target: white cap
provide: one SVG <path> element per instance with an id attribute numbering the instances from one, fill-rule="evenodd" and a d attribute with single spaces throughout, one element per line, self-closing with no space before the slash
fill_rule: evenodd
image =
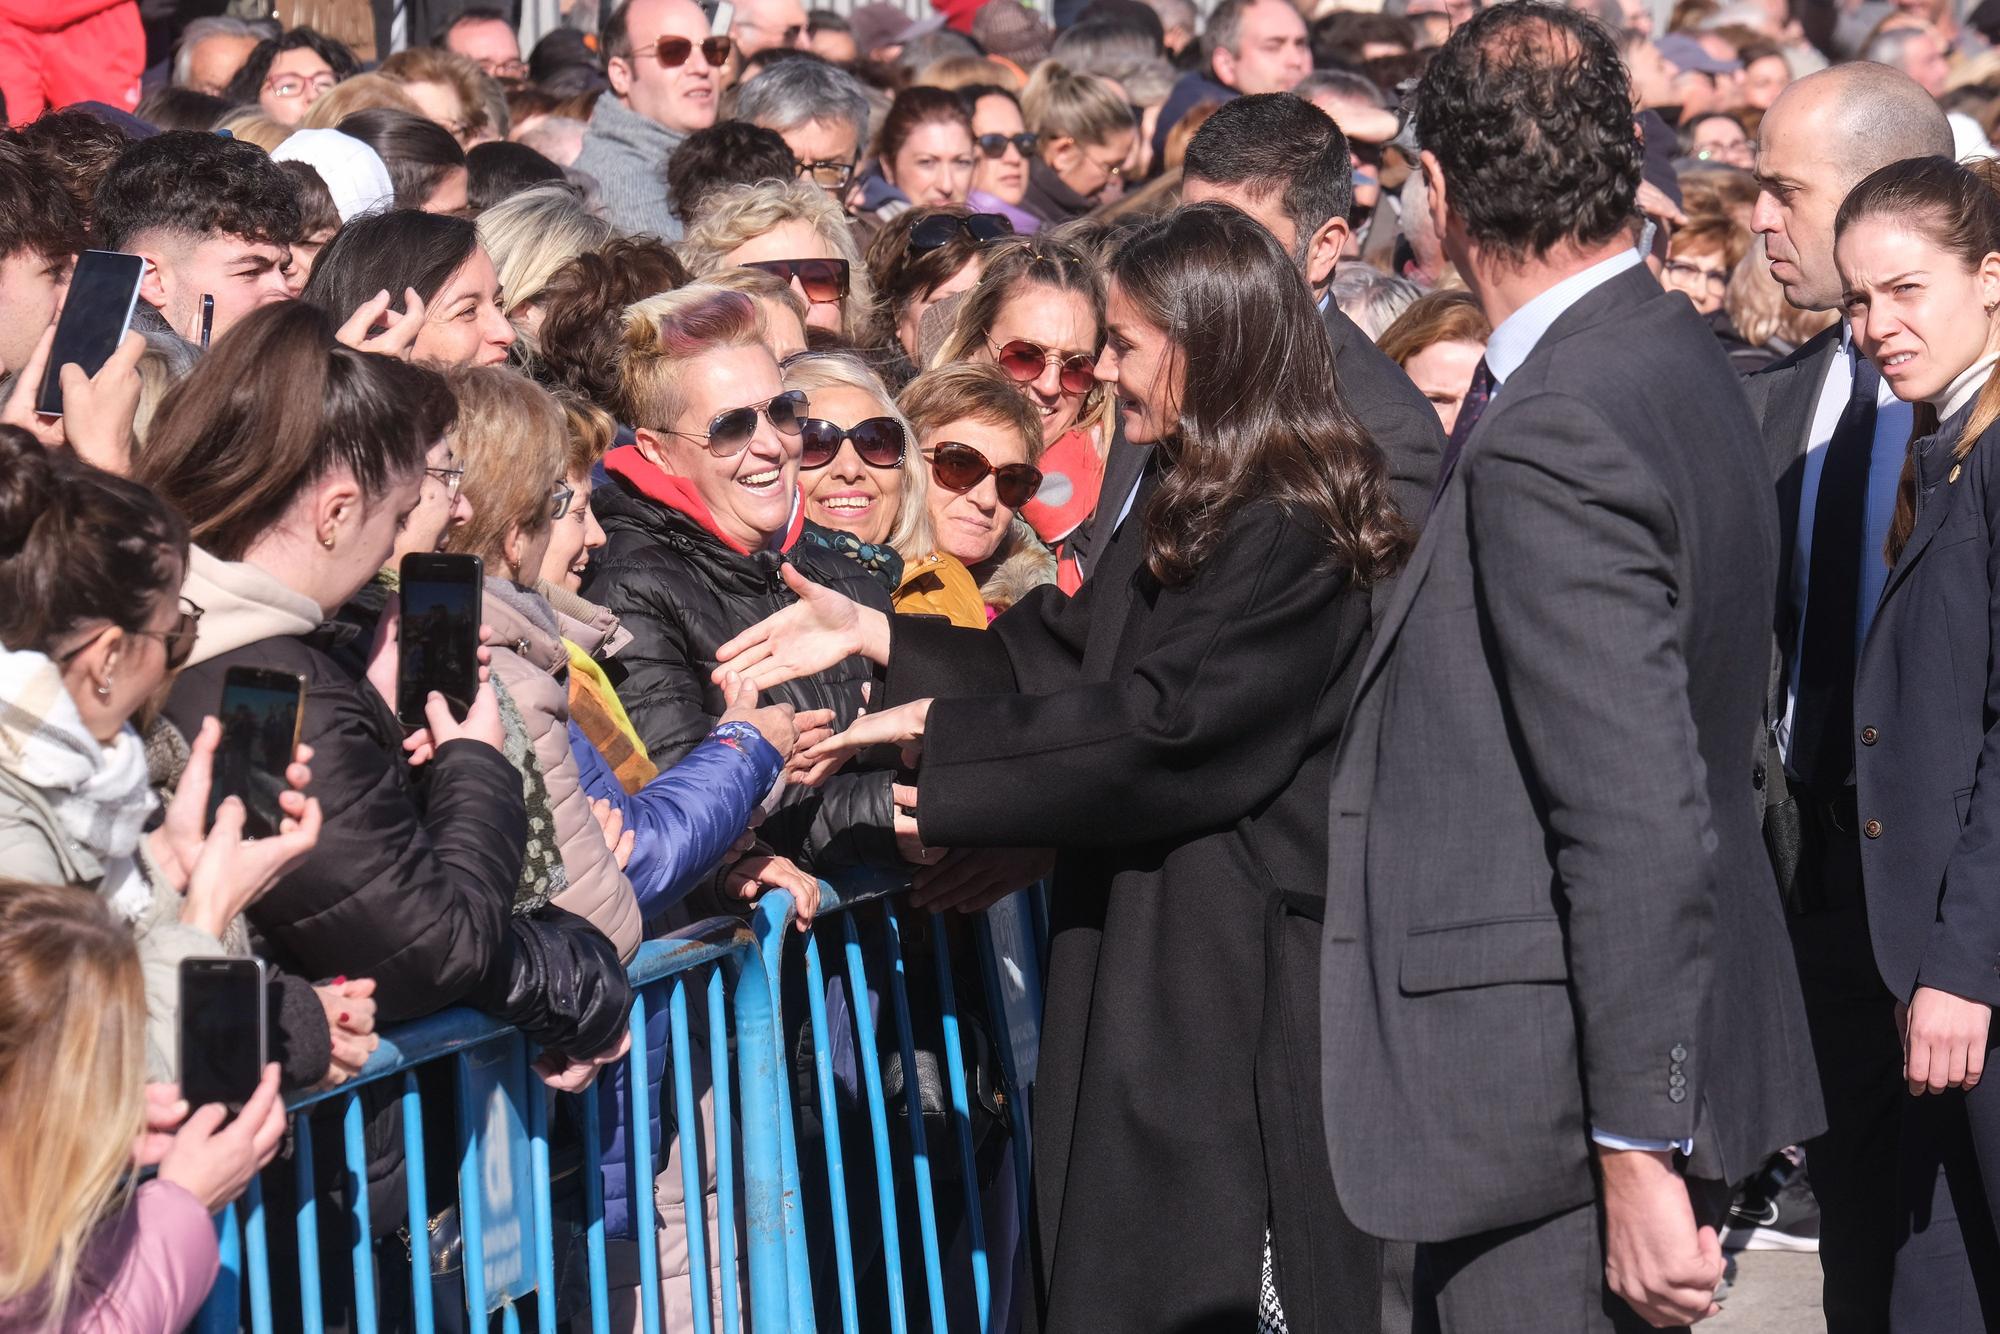
<path id="1" fill-rule="evenodd" d="M 394 186 L 385 163 L 372 147 L 360 140 L 333 129 L 299 129 L 290 134 L 271 155 L 275 161 L 300 161 L 314 168 L 328 188 L 343 223 L 370 212 L 386 208 L 393 202 Z"/>

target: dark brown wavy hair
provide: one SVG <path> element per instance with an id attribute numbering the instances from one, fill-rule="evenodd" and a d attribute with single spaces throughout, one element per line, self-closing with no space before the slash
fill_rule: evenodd
<path id="1" fill-rule="evenodd" d="M 1389 497 L 1384 456 L 1345 406 L 1337 389 L 1332 347 L 1310 296 L 1291 260 L 1265 229 L 1229 205 L 1191 205 L 1132 233 L 1112 262 L 1111 280 L 1151 323 L 1166 333 L 1184 377 L 1177 434 L 1162 445 L 1173 461 L 1146 510 L 1148 569 L 1165 585 L 1185 584 L 1225 541 L 1231 517 L 1252 500 L 1269 499 L 1325 535 L 1328 566 L 1344 568 L 1360 584 L 1392 575 L 1407 555 L 1412 535 Z"/>

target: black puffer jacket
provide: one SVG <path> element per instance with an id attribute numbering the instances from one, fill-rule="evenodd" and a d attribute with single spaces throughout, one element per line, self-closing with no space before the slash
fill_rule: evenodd
<path id="1" fill-rule="evenodd" d="M 779 574 L 787 559 L 806 577 L 887 614 L 891 609 L 887 593 L 860 565 L 828 550 L 799 542 L 783 557 L 773 552 L 739 554 L 667 500 L 643 493 L 621 470 L 643 475 L 652 467 L 629 446 L 610 457 L 611 469 L 599 474 L 591 502 L 609 541 L 591 559 L 583 596 L 615 612 L 634 639 L 605 666 L 654 763 L 666 769 L 706 737 L 725 707 L 721 690 L 711 681 L 719 645 L 797 600 Z M 902 865 L 894 843 L 893 771 L 849 768 L 815 790 L 791 789 L 759 832 L 774 849 L 820 874 L 861 865 L 890 868 Z M 800 710 L 834 709 L 836 731 L 852 721 L 864 705 L 862 686 L 875 679 L 868 662 L 856 656 L 826 671 L 765 691 L 762 703 L 790 703 Z"/>

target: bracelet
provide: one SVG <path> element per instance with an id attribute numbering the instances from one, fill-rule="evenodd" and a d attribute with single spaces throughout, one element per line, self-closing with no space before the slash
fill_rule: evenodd
<path id="1" fill-rule="evenodd" d="M 741 753 L 749 754 L 752 742 L 762 739 L 761 734 L 753 724 L 738 721 L 721 723 L 712 730 L 709 738 Z"/>

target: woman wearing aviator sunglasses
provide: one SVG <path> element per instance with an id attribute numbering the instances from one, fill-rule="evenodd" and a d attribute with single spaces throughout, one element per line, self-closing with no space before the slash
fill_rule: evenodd
<path id="1" fill-rule="evenodd" d="M 994 363 L 1026 392 L 1041 418 L 1043 452 L 1037 465 L 1047 476 L 1037 495 L 1024 506 L 1023 514 L 1043 542 L 1061 555 L 1061 546 L 1093 511 L 1102 482 L 1103 462 L 1113 428 L 1110 395 L 1097 380 L 1094 367 L 1103 345 L 1103 289 L 1096 265 L 1080 251 L 1061 242 L 1040 238 L 998 241 L 985 249 L 982 279 L 961 301 L 950 332 L 929 363 L 932 368 L 970 361 Z M 1062 563 L 1066 578 L 1074 574 L 1074 561 Z"/>
<path id="2" fill-rule="evenodd" d="M 809 306 L 806 325 L 859 341 L 873 301 L 873 291 L 846 217 L 826 192 L 807 182 L 769 182 L 731 187 L 712 196 L 678 252 L 695 278 L 742 265 L 757 268 L 785 279 Z"/>
<path id="3" fill-rule="evenodd" d="M 617 415 L 635 427 L 636 443 L 610 451 L 592 499 L 607 540 L 591 560 L 581 594 L 616 614 L 634 638 L 618 657 L 625 671 L 619 694 L 654 764 L 667 768 L 705 737 L 729 707 L 723 688 L 712 679 L 719 645 L 797 598 L 780 572 L 781 556 L 803 577 L 886 613 L 889 592 L 852 560 L 800 540 L 806 521 L 799 483 L 808 395 L 784 387 L 778 365 L 764 344 L 760 307 L 746 295 L 698 286 L 640 302 L 627 312 Z M 892 771 L 838 774 L 817 791 L 793 786 L 759 832 L 775 852 L 819 872 L 857 865 L 897 866 L 919 850 L 913 825 L 895 811 Z M 803 731 L 853 719 L 862 708 L 873 673 L 855 658 L 835 663 L 765 695 L 765 703 L 793 706 Z"/>

